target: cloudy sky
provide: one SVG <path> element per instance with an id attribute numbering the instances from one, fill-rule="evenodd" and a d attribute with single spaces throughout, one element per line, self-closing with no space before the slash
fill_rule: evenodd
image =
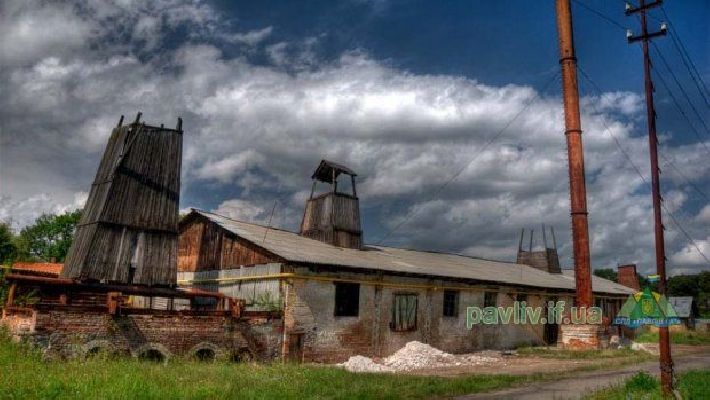
<path id="1" fill-rule="evenodd" d="M 107 138 L 122 113 L 130 120 L 141 110 L 147 123 L 173 125 L 179 115 L 184 119 L 185 136 L 181 208 L 198 207 L 248 221 L 266 222 L 274 208 L 273 225 L 296 230 L 310 185 L 309 175 L 322 157 L 341 162 L 357 171 L 366 242 L 513 260 L 521 227 L 540 229 L 541 222 L 555 227 L 563 266 L 571 266 L 568 186 L 553 1 L 468 1 L 444 2 L 365 0 L 294 2 L 161 0 L 157 1 L 0 1 L 0 218 L 19 230 L 43 212 L 59 212 L 82 207 Z M 573 5 L 579 65 L 602 91 L 581 78 L 592 258 L 595 268 L 614 267 L 619 263 L 638 263 L 644 273 L 654 268 L 652 212 L 648 188 L 619 149 L 616 140 L 647 179 L 649 172 L 640 48 L 627 44 L 623 27 L 638 29 L 637 19 L 624 17 L 622 1 L 580 0 Z M 710 135 L 703 123 L 710 124 L 710 109 L 693 82 L 670 36 L 655 42 L 696 109 L 691 108 L 663 64 L 656 59 L 656 73 L 666 82 L 693 126 L 679 113 L 668 90 L 657 82 L 658 124 L 662 139 L 662 185 L 667 208 L 704 253 L 710 257 Z M 668 2 L 666 12 L 704 81 L 710 83 L 710 4 L 698 1 Z M 673 274 L 710 268 L 683 233 L 665 215 L 667 249 Z M 620 27 L 581 7 L 580 2 L 605 14 Z M 666 17 L 655 10 L 652 25 Z"/>

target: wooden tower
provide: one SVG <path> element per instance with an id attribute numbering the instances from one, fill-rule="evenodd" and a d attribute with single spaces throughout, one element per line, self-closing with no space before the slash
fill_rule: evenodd
<path id="1" fill-rule="evenodd" d="M 554 230 L 551 226 L 550 231 L 552 235 L 553 247 L 548 246 L 545 224 L 542 224 L 542 233 L 544 250 L 538 251 L 533 251 L 533 238 L 534 230 L 530 229 L 530 235 L 529 248 L 527 251 L 523 249 L 523 241 L 525 229 L 523 228 L 521 234 L 516 262 L 520 264 L 526 264 L 534 268 L 553 273 L 561 273 Z"/>
<path id="2" fill-rule="evenodd" d="M 341 247 L 360 249 L 362 245 L 362 234 L 360 218 L 359 203 L 356 190 L 355 173 L 346 167 L 330 161 L 322 160 L 312 176 L 313 182 L 311 193 L 306 203 L 303 218 L 300 229 L 300 235 Z M 344 174 L 350 177 L 351 193 L 338 192 L 338 181 Z M 329 185 L 329 190 L 318 195 L 314 195 L 318 181 Z"/>
<path id="3" fill-rule="evenodd" d="M 178 223 L 178 211 L 182 149 L 182 122 L 179 118 L 176 129 L 146 125 L 140 122 L 140 112 L 135 121 L 122 127 L 123 116 L 110 136 L 72 245 L 60 276 L 83 281 L 158 286 L 176 286 Z"/>

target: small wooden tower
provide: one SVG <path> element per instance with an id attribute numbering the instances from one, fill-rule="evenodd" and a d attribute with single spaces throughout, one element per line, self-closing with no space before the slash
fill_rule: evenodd
<path id="1" fill-rule="evenodd" d="M 61 273 L 62 277 L 86 281 L 157 286 L 176 286 L 178 239 L 178 211 L 182 149 L 182 122 L 179 118 L 176 129 L 146 125 L 140 122 L 140 112 L 134 122 L 124 126 L 122 116 L 117 127 L 113 129 L 100 164 L 65 264 Z"/>
<path id="2" fill-rule="evenodd" d="M 527 251 L 523 250 L 523 241 L 525 229 L 522 230 L 519 245 L 517 259 L 517 263 L 522 264 L 526 264 L 534 268 L 553 273 L 561 273 L 554 230 L 551 226 L 550 230 L 552 237 L 553 247 L 548 247 L 546 228 L 543 223 L 542 232 L 544 250 L 538 251 L 533 251 L 533 238 L 534 230 L 530 229 L 530 235 L 529 248 Z"/>
<path id="3" fill-rule="evenodd" d="M 303 218 L 300 229 L 300 235 L 337 246 L 358 249 L 362 247 L 362 234 L 360 218 L 359 203 L 356 190 L 355 173 L 346 167 L 330 161 L 322 160 L 312 176 L 313 182 L 311 193 L 306 203 Z M 351 193 L 338 192 L 338 181 L 344 174 L 350 177 Z M 329 190 L 314 196 L 318 182 L 329 184 Z"/>

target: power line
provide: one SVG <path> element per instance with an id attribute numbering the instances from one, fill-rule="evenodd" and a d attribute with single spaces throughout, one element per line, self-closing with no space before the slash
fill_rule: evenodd
<path id="1" fill-rule="evenodd" d="M 573 0 L 573 2 L 579 5 L 589 11 L 617 27 L 625 31 L 628 29 L 624 26 L 615 20 L 601 12 L 593 8 L 578 0 Z"/>
<path id="2" fill-rule="evenodd" d="M 672 100 L 679 113 L 683 116 L 691 130 L 695 134 L 699 141 L 699 142 L 706 150 L 710 155 L 710 149 L 703 138 L 693 124 L 681 106 L 673 93 L 670 89 L 665 80 L 660 73 L 656 72 L 656 76 L 665 88 Z"/>
<path id="3" fill-rule="evenodd" d="M 662 153 L 660 154 L 666 162 L 666 164 L 671 166 L 678 174 L 688 185 L 692 187 L 703 197 L 710 202 L 710 199 L 702 190 L 683 174 L 681 170 L 675 165 L 675 163 L 668 158 Z"/>
<path id="4" fill-rule="evenodd" d="M 660 7 L 660 8 L 668 24 L 671 28 L 671 37 L 675 47 L 681 56 L 681 58 L 702 97 L 707 105 L 710 106 L 706 93 L 710 94 L 710 91 L 703 80 L 694 63 L 690 57 L 675 28 L 674 24 L 672 24 L 663 6 Z M 692 74 L 694 70 L 695 74 Z M 701 85 L 704 90 L 701 89 Z"/>
<path id="5" fill-rule="evenodd" d="M 617 146 L 628 162 L 634 169 L 646 186 L 651 187 L 650 182 L 644 177 L 639 168 L 633 161 L 619 141 L 606 124 L 606 123 L 602 118 L 602 123 L 604 126 L 605 130 L 614 140 Z M 661 206 L 666 213 L 671 217 L 671 220 L 674 224 L 684 235 L 688 241 L 705 260 L 710 264 L 710 260 L 701 250 L 694 240 L 680 224 L 674 215 L 665 205 L 661 200 Z M 582 68 L 578 66 L 580 73 L 593 87 L 601 96 L 601 91 L 599 87 L 587 74 Z"/>
<path id="6" fill-rule="evenodd" d="M 689 96 L 679 81 L 677 77 L 671 68 L 668 62 L 665 57 L 660 51 L 655 43 L 651 42 L 652 46 L 656 53 L 660 58 L 682 93 L 693 111 L 694 111 L 696 115 L 707 132 L 710 132 L 710 128 L 708 128 L 701 115 L 697 110 L 693 104 Z"/>
<path id="7" fill-rule="evenodd" d="M 508 129 L 536 100 L 541 97 L 536 93 L 524 106 L 521 110 L 517 113 L 479 149 L 467 163 L 448 179 L 431 193 L 429 200 L 433 199 L 468 168 L 484 151 Z M 415 209 L 412 213 L 408 214 L 405 218 L 392 229 L 387 232 L 376 244 L 380 245 L 386 240 L 395 232 L 414 217 L 419 212 Z M 556 81 L 560 74 L 558 71 L 545 84 L 539 93 L 545 93 L 551 84 Z"/>

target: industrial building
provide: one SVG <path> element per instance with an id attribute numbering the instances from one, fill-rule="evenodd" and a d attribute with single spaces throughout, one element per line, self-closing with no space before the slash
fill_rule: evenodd
<path id="1" fill-rule="evenodd" d="M 387 356 L 411 341 L 417 340 L 452 353 L 462 353 L 487 348 L 514 348 L 521 345 L 554 344 L 558 339 L 558 325 L 507 325 L 466 327 L 466 306 L 509 306 L 515 301 L 526 301 L 529 306 L 545 306 L 548 301 L 563 300 L 572 305 L 576 283 L 573 271 L 560 269 L 556 249 L 546 248 L 540 256 L 532 248 L 522 251 L 522 236 L 518 260 L 535 260 L 534 265 L 486 260 L 462 255 L 363 245 L 354 172 L 338 164 L 323 160 L 313 174 L 314 186 L 326 184 L 329 189 L 319 195 L 313 191 L 305 206 L 302 224 L 299 233 L 235 220 L 209 212 L 193 209 L 181 222 L 179 228 L 178 283 L 245 300 L 248 309 L 277 311 L 283 319 L 282 357 L 301 361 L 340 362 L 352 355 Z M 634 289 L 593 276 L 593 288 L 597 304 L 603 308 L 605 316 L 612 317 Z M 343 177 L 349 182 L 350 192 L 342 193 L 338 188 L 338 179 Z"/>

